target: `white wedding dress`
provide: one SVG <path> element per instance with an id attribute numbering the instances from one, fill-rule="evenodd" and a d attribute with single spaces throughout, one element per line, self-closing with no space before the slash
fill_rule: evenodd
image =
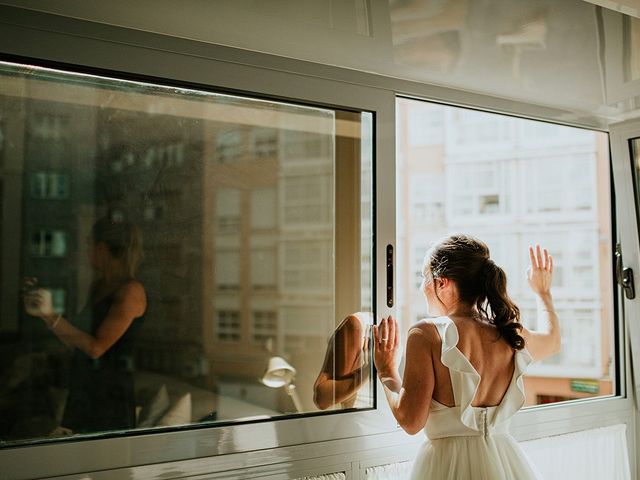
<path id="1" fill-rule="evenodd" d="M 516 352 L 513 376 L 500 405 L 488 407 L 473 407 L 472 405 L 481 377 L 469 361 L 457 347 L 459 337 L 456 325 L 447 316 L 433 319 L 442 340 L 441 362 L 449 369 L 455 402 L 455 407 L 448 407 L 432 400 L 429 416 L 424 430 L 428 439 L 420 448 L 413 465 L 410 478 L 414 480 L 525 480 L 541 478 L 508 430 L 510 419 L 526 403 L 522 376 L 533 359 L 525 348 Z"/>

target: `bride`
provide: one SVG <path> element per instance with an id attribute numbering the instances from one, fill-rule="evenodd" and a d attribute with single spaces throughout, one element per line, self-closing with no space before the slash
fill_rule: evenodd
<path id="1" fill-rule="evenodd" d="M 465 235 L 453 235 L 433 246 L 425 257 L 421 289 L 426 298 L 430 314 L 437 317 L 423 320 L 412 326 L 408 332 L 404 377 L 400 378 L 397 363 L 399 340 L 397 323 L 393 317 L 384 318 L 374 329 L 375 350 L 374 361 L 392 412 L 401 427 L 412 436 L 424 428 L 428 440 L 421 447 L 413 465 L 411 479 L 450 480 L 477 479 L 535 479 L 539 477 L 521 449 L 508 432 L 509 420 L 525 403 L 523 376 L 528 365 L 560 351 L 560 330 L 550 291 L 554 261 L 545 249 L 529 247 L 530 265 L 527 271 L 528 284 L 537 297 L 538 324 L 545 327 L 540 331 L 529 331 L 520 322 L 520 311 L 507 294 L 505 272 L 490 259 L 488 247 L 478 239 Z"/>

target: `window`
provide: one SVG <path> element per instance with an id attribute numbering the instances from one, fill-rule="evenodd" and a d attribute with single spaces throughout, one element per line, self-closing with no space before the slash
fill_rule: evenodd
<path id="1" fill-rule="evenodd" d="M 332 283 L 332 278 L 327 266 L 331 261 L 330 257 L 331 239 L 324 241 L 311 240 L 297 241 L 287 241 L 283 247 L 283 266 L 284 288 L 293 291 L 319 292 L 328 293 Z"/>
<path id="2" fill-rule="evenodd" d="M 119 221 L 131 219 L 141 228 L 145 256 L 138 272 L 149 298 L 148 310 L 138 327 L 133 374 L 137 399 L 156 398 L 164 384 L 173 407 L 178 395 L 191 397 L 191 420 L 197 427 L 154 425 L 143 430 L 94 431 L 69 438 L 48 438 L 50 418 L 44 418 L 56 404 L 38 408 L 51 379 L 64 389 L 64 356 L 30 369 L 17 399 L 0 393 L 4 416 L 0 426 L 0 463 L 13 456 L 9 470 L 34 479 L 124 468 L 145 477 L 156 466 L 179 458 L 190 475 L 207 475 L 195 457 L 215 455 L 218 437 L 229 453 L 242 451 L 246 438 L 255 450 L 293 444 L 302 431 L 314 445 L 295 450 L 307 452 L 329 440 L 381 431 L 371 412 L 323 416 L 309 401 L 309 390 L 330 334 L 344 309 L 384 304 L 380 253 L 397 239 L 393 227 L 394 138 L 393 87 L 412 90 L 415 95 L 431 91 L 455 102 L 466 98 L 475 105 L 500 110 L 501 100 L 447 90 L 412 86 L 389 78 L 377 79 L 352 72 L 353 84 L 334 79 L 346 78 L 341 70 L 210 45 L 203 56 L 202 44 L 110 27 L 106 37 L 82 38 L 93 26 L 58 17 L 60 28 L 55 34 L 37 27 L 38 41 L 25 41 L 19 50 L 27 58 L 51 58 L 68 42 L 76 47 L 63 52 L 68 63 L 87 61 L 86 52 L 101 52 L 109 65 L 93 57 L 91 65 L 153 76 L 131 83 L 103 70 L 101 78 L 0 63 L 0 113 L 8 100 L 12 114 L 5 117 L 5 159 L 21 166 L 2 173 L 2 204 L 23 213 L 1 221 L 3 259 L 10 255 L 12 269 L 1 268 L 3 286 L 19 285 L 22 275 L 37 272 L 43 285 L 66 286 L 67 313 L 83 308 L 92 275 L 86 243 L 93 222 L 117 209 Z M 447 144 L 451 154 L 483 156 L 479 161 L 502 162 L 495 149 L 496 125 L 481 119 L 453 140 L 449 112 L 435 104 L 412 136 L 420 156 L 399 150 L 396 161 L 413 174 Z M 397 206 L 420 219 L 420 231 L 400 230 L 397 252 L 416 252 L 434 234 L 465 227 L 474 214 L 463 214 L 454 225 L 445 168 L 420 170 L 443 193 Z M 618 398 L 523 412 L 515 420 L 538 415 L 541 421 L 518 437 L 562 433 L 571 428 L 588 428 L 597 415 L 597 422 L 634 422 L 628 399 Z M 0 314 L 0 330 L 16 325 L 0 345 L 0 374 L 4 379 L 14 360 L 13 352 L 33 352 L 51 357 L 65 352 L 48 330 L 18 310 L 19 295 L 3 287 L 3 304 L 11 306 Z M 288 177 L 326 175 L 328 220 L 321 225 L 285 222 L 285 184 Z M 288 243 L 320 242 L 326 251 L 327 289 L 296 290 L 292 281 L 285 290 L 285 255 Z M 465 211 L 482 213 L 482 226 L 502 222 L 502 207 L 514 215 L 514 226 L 523 218 L 519 174 L 515 192 L 503 201 L 501 188 L 471 194 Z M 296 369 L 303 410 L 315 412 L 308 419 L 294 413 L 284 389 L 256 385 L 271 356 L 280 356 Z M 30 195 L 30 173 L 61 168 L 69 172 L 72 198 L 64 202 L 34 201 Z M 53 224 L 68 232 L 68 255 L 63 263 L 30 256 L 31 232 Z M 506 229 L 486 229 L 478 233 L 490 243 L 497 262 L 520 274 L 519 254 L 523 241 Z M 252 288 L 251 253 L 254 249 L 276 250 L 277 292 Z M 415 298 L 397 307 L 402 319 L 422 318 L 426 313 L 414 286 L 413 261 L 397 262 L 398 293 L 410 291 Z M 241 264 L 238 290 L 217 290 L 215 272 L 217 251 L 238 250 Z M 279 328 L 273 349 L 252 342 L 253 312 L 275 312 Z M 32 116 L 44 110 L 63 118 L 58 141 L 37 141 L 30 132 Z M 576 393 L 538 390 L 539 403 L 579 397 L 580 391 L 593 396 L 593 379 L 556 379 Z M 238 342 L 219 341 L 216 333 L 217 311 L 236 312 L 241 331 Z M 217 196 L 224 190 L 238 190 L 231 233 L 223 233 L 225 222 L 218 223 Z M 357 274 L 346 273 L 335 246 L 344 244 L 344 238 L 360 237 L 360 250 L 354 254 Z M 160 150 L 173 141 L 183 145 L 181 167 L 165 168 Z M 518 130 L 518 145 L 563 137 L 553 125 L 529 136 Z M 356 157 L 353 198 L 343 199 L 345 175 L 338 169 Z M 134 455 L 86 456 L 94 441 Z M 38 15 L 10 28 L 31 40 Z M 153 222 L 143 220 L 147 204 L 162 205 L 165 211 Z M 361 202 L 353 223 L 335 220 L 354 203 Z M 255 141 L 262 129 L 275 129 L 276 154 L 270 156 L 274 140 Z M 545 112 L 544 108 L 503 101 L 511 110 Z M 343 301 L 349 284 L 360 287 L 360 301 Z M 15 462 L 18 458 L 42 453 L 52 462 Z M 542 217 L 534 222 L 529 211 L 529 233 L 548 227 Z M 354 114 L 345 134 L 335 115 Z M 583 323 L 587 308 L 575 302 L 570 307 Z M 155 146 L 157 158 L 145 168 L 144 153 Z M 339 144 L 340 136 L 355 147 L 351 156 Z M 217 470 L 228 455 L 206 459 Z M 164 447 L 170 436 L 181 449 L 172 453 Z M 268 203 L 253 191 L 275 190 Z M 241 154 L 233 154 L 234 136 L 241 138 Z M 21 328 L 34 325 L 43 329 L 30 336 Z M 229 140 L 216 138 L 222 131 L 236 131 Z M 397 215 L 397 223 L 411 225 L 409 216 Z M 607 206 L 596 200 L 597 211 L 609 215 Z M 33 143 L 47 145 L 36 152 L 24 147 Z M 263 421 L 287 413 L 287 421 Z M 336 22 L 332 32 L 343 32 L 344 22 Z M 594 266 L 605 280 L 611 276 L 598 265 Z M 173 79 L 171 87 L 162 86 L 162 76 Z M 358 241 L 348 243 L 348 252 L 358 250 Z M 7 91 L 7 75 L 18 88 Z M 344 224 L 359 228 L 345 235 Z M 558 108 L 554 118 L 569 118 Z M 565 222 L 564 231 L 573 231 L 574 224 Z M 181 89 L 178 78 L 192 83 Z M 364 35 L 370 26 L 365 12 Z M 602 298 L 603 312 L 611 300 Z M 545 157 L 538 149 L 529 156 Z M 580 272 L 578 262 L 567 266 Z M 137 405 L 143 413 L 149 402 Z M 604 228 L 597 241 L 609 234 Z M 251 461 L 252 452 L 240 457 Z M 21 186 L 16 196 L 11 186 Z M 226 61 L 211 60 L 220 54 Z"/>
<path id="3" fill-rule="evenodd" d="M 240 159 L 243 153 L 243 143 L 242 132 L 237 130 L 222 130 L 216 137 L 216 151 L 218 162 L 223 163 L 227 163 L 236 161 Z"/>
<path id="4" fill-rule="evenodd" d="M 31 133 L 36 139 L 43 140 L 62 140 L 64 133 L 64 126 L 65 120 L 62 115 L 57 115 L 52 113 L 34 112 L 34 114 L 31 118 Z"/>
<path id="5" fill-rule="evenodd" d="M 228 234 L 239 233 L 241 226 L 241 194 L 239 190 L 233 189 L 222 189 L 217 192 L 216 201 L 216 210 L 217 226 L 216 233 L 221 234 Z"/>
<path id="6" fill-rule="evenodd" d="M 330 218 L 331 210 L 331 203 L 329 197 L 332 179 L 329 175 L 320 173 L 319 175 L 299 176 L 287 176 L 284 180 L 284 196 L 286 204 L 284 211 L 284 225 L 288 227 L 310 225 L 316 225 L 328 222 Z"/>
<path id="7" fill-rule="evenodd" d="M 220 310 L 216 312 L 216 322 L 215 329 L 217 340 L 224 342 L 239 342 L 241 337 L 240 317 L 239 312 L 228 310 Z"/>
<path id="8" fill-rule="evenodd" d="M 275 188 L 257 189 L 251 192 L 251 225 L 253 229 L 272 229 L 277 227 L 277 192 Z"/>
<path id="9" fill-rule="evenodd" d="M 277 276 L 277 260 L 275 250 L 265 249 L 254 249 L 251 253 L 251 282 L 253 289 L 260 290 L 271 290 L 276 288 Z"/>
<path id="10" fill-rule="evenodd" d="M 512 214 L 510 200 L 516 175 L 512 162 L 507 159 L 496 161 L 478 161 L 473 155 L 445 162 L 445 173 L 447 185 L 446 194 L 441 198 L 446 198 L 451 206 L 450 217 L 452 222 L 464 221 L 467 216 L 477 220 L 483 217 L 495 217 L 498 213 L 504 216 Z"/>
<path id="11" fill-rule="evenodd" d="M 278 130 L 271 128 L 257 128 L 252 131 L 252 140 L 254 156 L 257 159 L 272 157 L 277 154 L 278 148 Z"/>
<path id="12" fill-rule="evenodd" d="M 225 290 L 236 290 L 240 288 L 240 254 L 238 251 L 228 250 L 217 250 L 215 258 L 215 276 L 218 289 Z"/>
<path id="13" fill-rule="evenodd" d="M 277 335 L 277 323 L 276 312 L 270 311 L 253 311 L 253 325 L 252 340 L 254 343 L 266 345 L 268 341 L 274 341 Z"/>
<path id="14" fill-rule="evenodd" d="M 31 255 L 38 257 L 65 257 L 67 250 L 67 235 L 65 231 L 59 230 L 43 230 L 34 231 L 31 237 Z"/>
<path id="15" fill-rule="evenodd" d="M 66 174 L 51 172 L 36 172 L 31 177 L 31 194 L 33 198 L 42 199 L 60 199 L 67 198 L 69 194 L 69 176 Z"/>
<path id="16" fill-rule="evenodd" d="M 398 284 L 398 308 L 405 329 L 425 312 L 425 301 L 419 291 L 423 258 L 430 243 L 451 232 L 460 231 L 474 235 L 488 243 L 493 259 L 508 273 L 510 297 L 521 307 L 523 324 L 536 329 L 535 299 L 529 290 L 524 274 L 528 260 L 527 245 L 543 244 L 554 256 L 553 295 L 563 334 L 562 353 L 530 367 L 526 379 L 528 404 L 548 403 L 557 399 L 582 398 L 615 394 L 613 289 L 607 275 L 611 272 L 612 253 L 608 151 L 604 134 L 585 130 L 400 98 L 397 103 L 398 117 L 408 123 L 425 115 L 440 119 L 443 133 L 436 142 L 428 129 L 423 143 L 415 138 L 416 125 L 399 124 L 398 156 L 402 158 L 402 167 L 397 169 L 397 190 L 410 192 L 407 201 L 398 200 L 398 263 L 408 262 L 413 281 Z M 426 156 L 420 146 L 428 142 L 432 149 Z"/>
<path id="17" fill-rule="evenodd" d="M 270 100 L 264 95 L 226 94 L 203 90 L 67 72 L 0 62 L 0 113 L 9 104 L 14 115 L 5 145 L 15 143 L 11 169 L 0 169 L 3 198 L 19 214 L 2 217 L 2 284 L 22 286 L 22 277 L 32 277 L 51 294 L 53 311 L 87 335 L 93 335 L 112 310 L 117 292 L 102 292 L 95 280 L 104 274 L 133 277 L 146 292 L 146 311 L 132 320 L 117 342 L 95 359 L 79 339 L 60 338 L 39 319 L 41 311 L 21 308 L 20 286 L 4 292 L 0 327 L 15 326 L 0 344 L 0 377 L 19 379 L 15 391 L 0 391 L 4 417 L 0 430 L 2 446 L 46 442 L 65 444 L 70 437 L 48 435 L 62 425 L 74 432 L 73 439 L 155 434 L 168 428 L 252 422 L 258 419 L 322 414 L 314 402 L 314 386 L 335 329 L 347 314 L 372 309 L 374 269 L 373 202 L 373 114 L 350 107 L 344 110 L 321 105 L 306 97 L 298 103 Z M 281 384 L 264 376 L 278 359 L 288 363 L 293 376 Z M 118 402 L 119 415 L 104 420 L 99 414 L 108 400 Z M 167 414 L 182 404 L 190 404 L 190 414 L 177 418 Z M 154 402 L 165 397 L 164 413 L 153 417 Z M 371 395 L 356 407 L 369 410 L 373 403 Z M 293 406 L 288 394 L 294 387 L 299 399 Z M 127 393 L 114 401 L 113 387 Z M 47 359 L 44 368 L 32 359 Z"/>
<path id="18" fill-rule="evenodd" d="M 63 288 L 50 288 L 52 296 L 53 310 L 55 313 L 62 314 L 66 312 L 66 290 Z"/>

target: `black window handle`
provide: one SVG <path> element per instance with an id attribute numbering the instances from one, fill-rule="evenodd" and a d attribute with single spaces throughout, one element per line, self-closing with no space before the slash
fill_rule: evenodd
<path id="1" fill-rule="evenodd" d="M 389 244 L 386 248 L 386 303 L 388 308 L 393 307 L 394 303 L 393 275 L 393 246 Z"/>
<path id="2" fill-rule="evenodd" d="M 623 266 L 621 245 L 617 243 L 615 252 L 616 266 L 616 279 L 618 284 L 623 287 L 624 292 L 627 299 L 635 299 L 635 287 L 634 283 L 633 272 L 631 268 Z"/>

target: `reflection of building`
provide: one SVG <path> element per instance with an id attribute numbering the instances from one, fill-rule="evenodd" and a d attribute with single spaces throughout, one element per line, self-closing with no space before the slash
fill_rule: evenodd
<path id="1" fill-rule="evenodd" d="M 134 223 L 142 232 L 145 258 L 138 273 L 147 293 L 147 310 L 136 340 L 134 367 L 143 379 L 150 370 L 168 383 L 178 379 L 245 401 L 243 415 L 253 415 L 252 406 L 265 407 L 270 414 L 292 411 L 291 399 L 280 390 L 272 390 L 258 382 L 271 356 L 282 356 L 298 370 L 295 381 L 304 409 L 314 409 L 312 387 L 323 361 L 328 339 L 343 316 L 371 303 L 371 116 L 365 128 L 358 113 L 273 104 L 246 98 L 211 95 L 205 101 L 170 95 L 147 96 L 140 92 L 76 85 L 71 99 L 68 88 L 52 89 L 49 81 L 20 79 L 33 93 L 33 100 L 1 99 L 0 145 L 3 233 L 10 227 L 22 232 L 22 245 L 11 245 L 20 235 L 2 236 L 2 280 L 15 279 L 15 288 L 2 288 L 3 308 L 0 329 L 12 333 L 22 327 L 27 346 L 36 338 L 57 348 L 62 344 L 41 323 L 23 315 L 18 292 L 21 275 L 37 276 L 41 286 L 51 289 L 56 309 L 75 324 L 78 312 L 86 303 L 93 275 L 86 248 L 92 223 L 104 214 Z M 5 153 L 4 130 L 9 129 L 14 146 Z M 14 343 L 7 343 L 0 354 L 10 358 Z M 213 412 L 220 420 L 236 414 Z M 364 131 L 366 147 L 359 145 Z M 55 382 L 63 384 L 64 371 Z M 90 325 L 76 325 L 88 332 Z"/>
<path id="2" fill-rule="evenodd" d="M 22 277 L 35 277 L 39 285 L 51 290 L 54 310 L 60 313 L 75 312 L 84 297 L 78 286 L 88 284 L 85 271 L 86 257 L 79 247 L 85 245 L 93 210 L 87 210 L 94 200 L 96 112 L 66 103 L 41 100 L 22 101 L 12 100 L 19 112 L 20 125 L 12 125 L 13 130 L 21 127 L 23 143 L 20 147 L 20 159 L 16 155 L 11 159 L 13 169 L 20 172 L 22 198 L 15 202 L 12 217 L 18 215 L 23 218 L 17 231 L 22 231 L 22 245 L 11 254 L 21 260 L 19 271 L 10 277 L 3 275 L 5 281 L 12 277 L 19 288 Z M 42 322 L 27 318 L 26 314 L 19 313 L 23 320 L 19 328 L 26 338 L 54 341 Z M 36 98 L 41 94 L 38 90 L 47 86 L 40 84 L 29 84 L 29 89 Z M 3 230 L 10 224 L 3 221 Z M 11 302 L 14 309 L 20 304 Z"/>
<path id="3" fill-rule="evenodd" d="M 551 400 L 575 398 L 591 394 L 610 394 L 613 389 L 609 347 L 613 320 L 611 289 L 609 285 L 611 248 L 609 184 L 606 139 L 603 134 L 508 117 L 411 101 L 399 101 L 398 112 L 402 127 L 399 134 L 398 201 L 399 249 L 404 251 L 399 270 L 399 306 L 405 326 L 425 316 L 426 306 L 418 287 L 423 258 L 430 242 L 452 231 L 462 231 L 475 235 L 489 244 L 493 259 L 507 271 L 510 295 L 521 308 L 524 323 L 535 329 L 535 302 L 526 282 L 527 245 L 542 243 L 555 257 L 554 298 L 563 331 L 563 348 L 560 354 L 530 369 L 527 384 L 529 403 L 541 403 Z M 596 382 L 577 382 L 586 378 Z"/>
<path id="4" fill-rule="evenodd" d="M 219 381 L 251 384 L 260 376 L 270 356 L 275 354 L 285 356 L 298 371 L 296 382 L 305 408 L 311 408 L 311 386 L 320 367 L 327 339 L 334 326 L 333 297 L 333 197 L 333 137 L 312 132 L 209 123 L 206 127 L 206 138 L 211 140 L 211 145 L 205 144 L 205 173 L 206 191 L 215 193 L 205 202 L 214 220 L 206 229 L 205 238 L 211 238 L 213 271 L 210 279 L 214 292 L 209 307 L 212 328 L 205 335 L 212 375 Z M 331 116 L 326 112 L 314 112 L 314 116 Z"/>
<path id="5" fill-rule="evenodd" d="M 138 275 L 145 286 L 148 299 L 148 306 L 137 343 L 137 368 L 198 378 L 203 349 L 201 337 L 194 334 L 200 331 L 203 312 L 201 301 L 202 266 L 200 253 L 202 238 L 202 128 L 195 119 L 120 109 L 100 111 L 98 123 L 97 195 L 95 201 L 102 215 L 107 212 L 116 218 L 123 217 L 135 224 L 141 231 L 144 247 L 144 259 Z M 166 99 L 160 98 L 147 108 L 161 111 Z"/>

